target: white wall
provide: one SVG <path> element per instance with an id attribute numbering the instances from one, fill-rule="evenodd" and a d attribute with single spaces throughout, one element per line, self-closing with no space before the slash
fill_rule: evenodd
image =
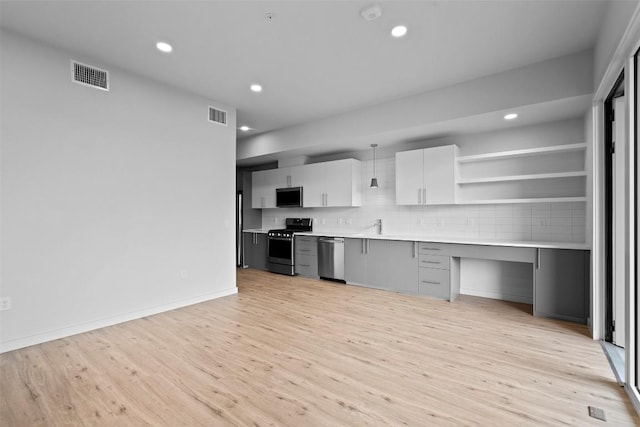
<path id="1" fill-rule="evenodd" d="M 4 351 L 236 292 L 234 253 L 235 110 L 76 55 L 52 48 L 3 31 L 1 36 L 1 133 L 2 151 L 1 264 L 1 295 L 12 298 L 13 309 L 0 313 L 0 345 Z M 111 91 L 106 92 L 71 83 L 69 60 L 73 59 L 110 70 Z M 228 110 L 229 126 L 225 127 L 207 121 L 208 104 Z"/>

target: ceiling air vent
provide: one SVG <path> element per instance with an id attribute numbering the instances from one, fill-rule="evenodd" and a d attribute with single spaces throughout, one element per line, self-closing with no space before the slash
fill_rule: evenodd
<path id="1" fill-rule="evenodd" d="M 227 112 L 213 107 L 209 106 L 209 121 L 217 123 L 223 125 L 227 126 Z"/>
<path id="2" fill-rule="evenodd" d="M 72 81 L 77 83 L 107 91 L 109 90 L 108 85 L 109 83 L 108 72 L 91 66 L 74 61 L 72 61 Z"/>

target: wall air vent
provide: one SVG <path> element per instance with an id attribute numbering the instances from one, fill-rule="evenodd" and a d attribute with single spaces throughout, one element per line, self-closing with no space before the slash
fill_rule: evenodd
<path id="1" fill-rule="evenodd" d="M 227 124 L 227 112 L 213 107 L 209 106 L 209 121 L 217 123 L 226 126 Z"/>
<path id="2" fill-rule="evenodd" d="M 109 90 L 109 79 L 108 72 L 95 67 L 80 63 L 76 61 L 72 61 L 72 70 L 71 68 L 72 76 L 72 81 L 84 85 L 107 91 Z"/>

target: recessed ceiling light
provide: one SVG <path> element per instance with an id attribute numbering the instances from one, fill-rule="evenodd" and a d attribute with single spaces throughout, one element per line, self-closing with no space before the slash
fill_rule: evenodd
<path id="1" fill-rule="evenodd" d="M 251 130 L 251 128 L 245 125 L 246 126 L 241 126 L 239 129 L 244 132 Z"/>
<path id="2" fill-rule="evenodd" d="M 171 45 L 165 42 L 158 42 L 156 45 L 157 49 L 161 51 L 161 52 L 168 53 L 172 52 L 173 49 Z"/>
<path id="3" fill-rule="evenodd" d="M 262 86 L 258 84 L 252 84 L 250 87 L 250 89 L 254 92 L 261 92 L 262 90 Z"/>
<path id="4" fill-rule="evenodd" d="M 398 25 L 391 30 L 391 35 L 396 38 L 399 38 L 405 36 L 407 32 L 407 27 L 403 25 Z"/>
<path id="5" fill-rule="evenodd" d="M 518 114 L 514 113 L 508 113 L 510 114 L 506 114 L 504 117 L 505 120 L 512 120 L 517 118 L 518 116 Z"/>

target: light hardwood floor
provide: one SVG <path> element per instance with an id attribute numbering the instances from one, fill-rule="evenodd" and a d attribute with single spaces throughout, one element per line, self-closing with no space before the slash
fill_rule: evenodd
<path id="1" fill-rule="evenodd" d="M 152 425 L 159 426 L 277 425 L 302 426 L 454 425 L 511 426 L 533 425 L 620 426 L 640 424 L 622 389 L 617 384 L 598 343 L 590 339 L 584 326 L 530 316 L 531 306 L 464 296 L 454 303 L 249 270 L 238 270 L 239 294 L 0 355 L 0 426 Z M 607 423 L 588 417 L 588 404 L 605 409 Z"/>

